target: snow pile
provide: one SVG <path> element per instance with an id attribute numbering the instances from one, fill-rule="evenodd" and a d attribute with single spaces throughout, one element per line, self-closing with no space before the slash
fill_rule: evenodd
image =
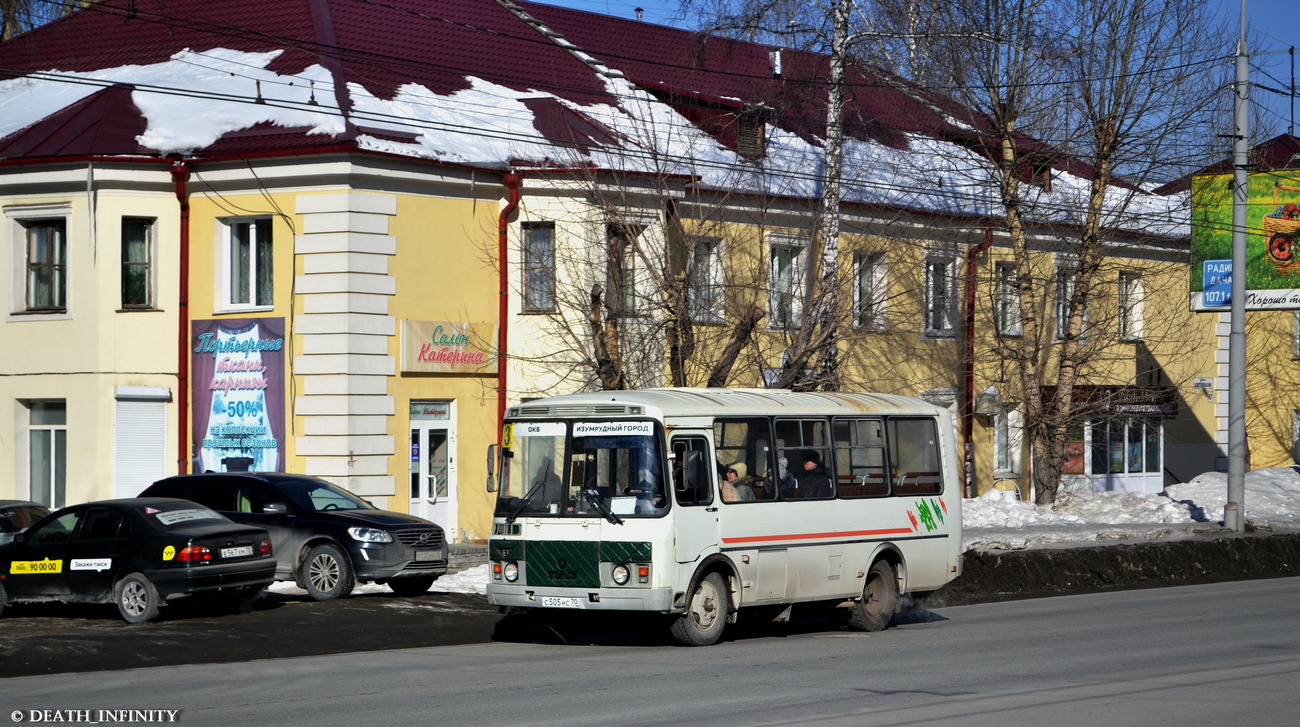
<path id="1" fill-rule="evenodd" d="M 1063 543 L 1126 540 L 1156 540 L 1187 533 L 1220 531 L 1227 494 L 1227 474 L 1207 472 L 1186 483 L 1169 486 L 1164 493 L 1150 495 L 1115 492 L 1066 492 L 1054 507 L 1044 507 L 1025 502 L 1010 502 L 990 496 L 963 502 L 964 542 L 966 549 L 1015 549 Z M 1245 480 L 1245 510 L 1247 522 L 1258 529 L 1300 530 L 1300 472 L 1295 467 L 1265 469 L 1247 473 Z"/>

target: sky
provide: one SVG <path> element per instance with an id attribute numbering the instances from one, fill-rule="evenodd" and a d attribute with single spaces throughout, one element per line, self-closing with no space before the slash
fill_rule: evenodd
<path id="1" fill-rule="evenodd" d="M 1114 493 L 1083 493 L 1063 498 L 1054 508 L 1026 502 L 1004 500 L 993 495 L 963 500 L 963 549 L 998 549 L 1009 550 L 1125 540 L 1163 540 L 1194 532 L 1219 530 L 1227 497 L 1226 473 L 1206 473 L 1158 494 Z M 1276 531 L 1300 531 L 1300 467 L 1261 469 L 1246 473 L 1244 502 L 1247 523 Z M 484 594 L 489 571 L 486 564 L 438 578 L 430 590 L 436 592 Z M 268 590 L 278 593 L 306 594 L 290 582 L 276 582 Z M 359 585 L 353 593 L 389 593 L 387 586 Z"/>
<path id="2" fill-rule="evenodd" d="M 1246 0 L 1252 65 L 1252 82 L 1283 91 L 1293 84 L 1291 47 L 1300 47 L 1300 0 Z M 642 7 L 644 21 L 665 25 L 693 27 L 691 23 L 682 20 L 676 0 L 535 0 L 540 2 L 592 12 L 629 18 L 636 18 L 635 8 Z M 1267 126 L 1270 132 L 1265 138 L 1287 131 L 1293 123 L 1299 128 L 1300 103 L 1293 113 L 1290 101 L 1282 95 L 1257 87 L 1252 94 L 1252 103 L 1261 108 L 1260 127 Z M 1240 29 L 1241 0 L 1208 0 L 1214 11 L 1224 19 L 1235 38 Z M 1300 63 L 1293 74 L 1300 75 Z"/>

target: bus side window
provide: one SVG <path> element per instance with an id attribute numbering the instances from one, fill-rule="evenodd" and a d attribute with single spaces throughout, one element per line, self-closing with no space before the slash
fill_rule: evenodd
<path id="1" fill-rule="evenodd" d="M 674 456 L 673 473 L 673 484 L 678 504 L 683 505 L 706 505 L 712 502 L 712 489 L 707 457 L 708 443 L 704 438 L 680 437 L 673 440 L 672 448 Z"/>

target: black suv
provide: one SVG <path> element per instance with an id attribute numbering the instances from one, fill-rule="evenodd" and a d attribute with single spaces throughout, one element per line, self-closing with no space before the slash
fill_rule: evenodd
<path id="1" fill-rule="evenodd" d="M 276 580 L 294 581 L 316 600 L 328 600 L 349 594 L 357 581 L 386 584 L 399 596 L 423 594 L 447 568 L 448 548 L 442 527 L 413 515 L 380 510 L 354 495 L 322 479 L 306 475 L 279 473 L 230 472 L 181 475 L 159 480 L 139 494 L 143 497 L 176 497 L 201 503 L 237 522 L 260 526 L 270 533 L 277 558 Z"/>

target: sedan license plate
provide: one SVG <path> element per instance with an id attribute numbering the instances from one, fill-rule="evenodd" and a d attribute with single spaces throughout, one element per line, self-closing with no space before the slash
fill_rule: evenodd
<path id="1" fill-rule="evenodd" d="M 583 608 L 581 599 L 572 597 L 541 597 L 541 605 L 544 607 L 579 609 Z"/>
<path id="2" fill-rule="evenodd" d="M 220 556 L 224 559 L 247 557 L 253 555 L 253 550 L 252 546 L 236 546 L 238 547 L 220 548 Z"/>
<path id="3" fill-rule="evenodd" d="M 419 562 L 422 561 L 432 561 L 437 560 L 440 553 L 440 551 L 434 550 L 415 550 L 415 561 Z"/>

